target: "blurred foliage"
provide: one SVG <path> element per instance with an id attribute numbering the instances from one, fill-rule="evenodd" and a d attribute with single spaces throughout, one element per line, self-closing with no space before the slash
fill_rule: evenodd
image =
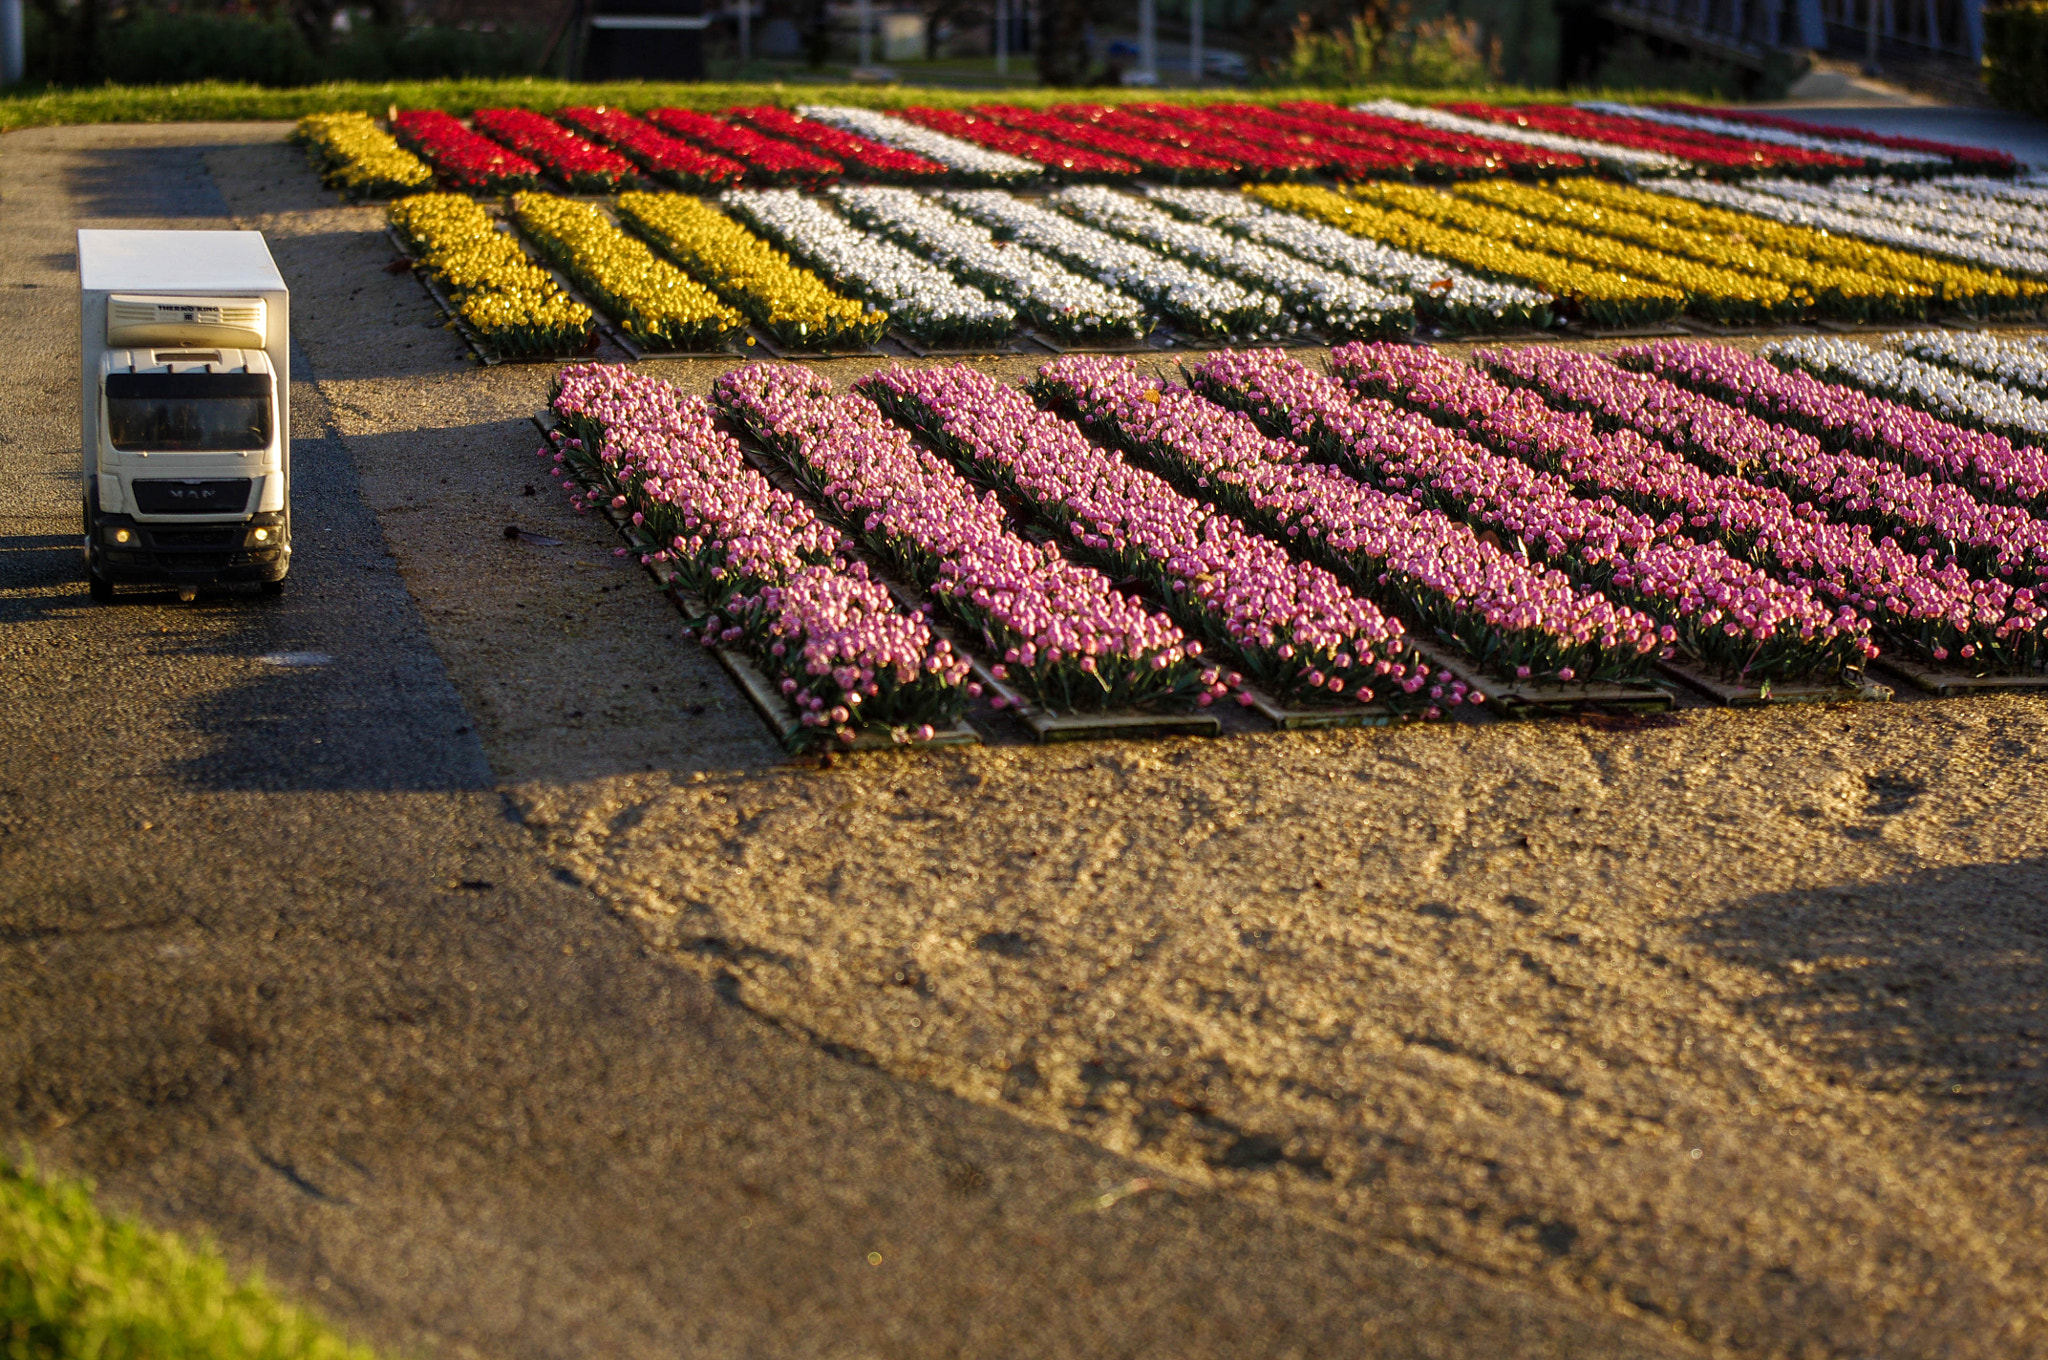
<path id="1" fill-rule="evenodd" d="M 1499 74 L 1499 44 L 1484 46 L 1479 23 L 1446 16 L 1394 31 L 1375 29 L 1369 16 L 1353 15 L 1346 30 L 1319 33 L 1305 14 L 1298 16 L 1289 51 L 1276 64 L 1271 79 L 1280 85 L 1346 87 L 1380 81 L 1432 88 L 1484 84 Z"/>
<path id="2" fill-rule="evenodd" d="M 1651 84 L 1686 90 L 1693 97 L 1711 100 L 1737 100 L 1782 96 L 1782 91 L 1759 88 L 1756 74 L 1732 63 L 1689 54 L 1680 57 L 1658 54 L 1641 35 L 1627 34 L 1606 51 L 1595 67 L 1594 82 L 1607 85 Z"/>
<path id="3" fill-rule="evenodd" d="M 483 30 L 399 22 L 396 2 L 385 5 L 387 22 L 358 23 L 344 31 L 333 28 L 334 5 L 321 0 L 267 6 L 268 11 L 177 9 L 138 4 L 113 7 L 104 0 L 38 0 L 27 13 L 27 78 L 43 85 L 128 84 L 176 84 L 212 80 L 290 87 L 331 79 L 371 81 L 506 76 L 536 71 L 548 35 L 527 29 Z"/>
<path id="4" fill-rule="evenodd" d="M 236 1281 L 210 1245 L 188 1246 L 172 1236 L 99 1212 L 88 1183 L 45 1177 L 31 1165 L 0 1160 L 0 1353 L 12 1360 L 375 1360 L 369 1350 L 348 1344 L 311 1314 L 278 1300 L 258 1279 Z"/>
<path id="5" fill-rule="evenodd" d="M 1983 16 L 1985 40 L 1985 79 L 1991 97 L 1999 106 L 2048 118 L 2048 3 L 2035 0 L 1986 9 Z"/>
<path id="6" fill-rule="evenodd" d="M 1294 11 L 1292 27 L 1284 30 L 1284 42 L 1257 55 L 1266 80 L 1277 84 L 1334 86 L 1384 82 L 1427 88 L 1502 80 L 1541 86 L 1559 83 L 1559 24 L 1552 0 L 1310 0 Z"/>

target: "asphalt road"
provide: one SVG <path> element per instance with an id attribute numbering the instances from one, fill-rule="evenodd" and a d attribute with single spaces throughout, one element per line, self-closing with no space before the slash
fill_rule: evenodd
<path id="1" fill-rule="evenodd" d="M 359 1335 L 410 1354 L 493 1356 L 2019 1356 L 2048 1353 L 2048 891 L 2038 759 L 2048 747 L 2048 699 L 2024 698 L 1681 716 L 1648 728 L 1485 726 L 1038 749 L 1023 744 L 802 766 L 786 762 L 644 581 L 537 476 L 525 415 L 545 397 L 545 369 L 477 369 L 410 279 L 389 274 L 378 212 L 325 197 L 274 125 L 33 130 L 0 139 L 5 321 L 19 357 L 0 388 L 0 1124 L 150 1222 L 204 1232 Z M 282 599 L 139 595 L 92 607 L 76 565 L 74 226 L 260 226 L 294 290 L 297 558 Z M 562 539 L 554 548 L 505 540 L 507 522 Z M 662 370 L 701 386 L 713 363 Z"/>

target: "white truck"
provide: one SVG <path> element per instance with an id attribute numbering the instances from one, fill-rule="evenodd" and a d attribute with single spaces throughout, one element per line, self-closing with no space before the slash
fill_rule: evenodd
<path id="1" fill-rule="evenodd" d="M 291 554 L 289 502 L 289 298 L 287 289 L 259 232 L 80 229 L 77 234 L 81 293 L 81 423 L 85 561 L 93 600 L 110 600 L 117 582 L 172 584 L 189 600 L 203 585 L 254 581 L 265 593 L 281 593 Z"/>

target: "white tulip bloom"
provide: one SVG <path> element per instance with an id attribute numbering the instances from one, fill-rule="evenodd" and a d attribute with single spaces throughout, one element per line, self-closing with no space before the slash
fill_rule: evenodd
<path id="1" fill-rule="evenodd" d="M 1103 230 L 1148 245 L 1167 254 L 1271 292 L 1326 331 L 1345 338 L 1408 333 L 1414 326 L 1414 306 L 1409 296 L 1306 261 L 1288 253 L 1207 226 L 1175 218 L 1151 204 L 1111 189 L 1086 185 L 1062 190 L 1047 198 L 1054 207 Z"/>
<path id="2" fill-rule="evenodd" d="M 2022 341 L 2004 339 L 1985 333 L 1928 332 L 1903 334 L 1890 338 L 1908 358 L 1947 366 L 2036 397 L 2048 397 L 2048 351 L 2041 348 L 2038 338 Z"/>
<path id="3" fill-rule="evenodd" d="M 851 218 L 904 244 L 959 278 L 1016 305 L 1038 325 L 1060 337 L 1075 340 L 1139 340 L 1150 327 L 1145 305 L 1113 288 L 1075 274 L 1028 245 L 997 242 L 988 229 L 959 216 L 913 190 L 904 188 L 842 186 L 832 192 L 841 209 Z"/>
<path id="4" fill-rule="evenodd" d="M 1196 334 L 1267 340 L 1293 334 L 1299 328 L 1277 296 L 1210 274 L 1037 205 L 995 190 L 939 193 L 939 201 L 992 229 L 995 233 L 1047 253 L 1121 291 L 1144 300 Z"/>
<path id="5" fill-rule="evenodd" d="M 1549 296 L 1524 287 L 1483 279 L 1447 262 L 1395 248 L 1299 215 L 1274 209 L 1238 192 L 1205 188 L 1152 188 L 1145 191 L 1152 201 L 1181 216 L 1278 249 L 1326 269 L 1339 271 L 1392 290 L 1407 291 L 1421 311 L 1473 329 L 1482 319 L 1498 327 L 1542 325 L 1548 319 Z"/>
<path id="6" fill-rule="evenodd" d="M 2048 249 L 2020 249 L 1916 227 L 1886 215 L 1888 205 L 1854 189 L 1836 191 L 1860 195 L 1859 212 L 1840 205 L 1857 200 L 1819 201 L 1803 194 L 1779 192 L 1775 186 L 1788 182 L 1752 181 L 1748 188 L 1700 180 L 1672 179 L 1644 183 L 1641 187 L 1790 224 L 1810 227 L 1884 246 L 1923 253 L 1979 267 L 2016 273 L 2048 275 Z"/>
<path id="7" fill-rule="evenodd" d="M 2048 401 L 1946 365 L 1948 356 L 1971 356 L 1981 362 L 1995 359 L 2000 343 L 1987 337 L 1913 334 L 1889 337 L 1890 342 L 1908 348 L 1906 354 L 1833 339 L 1803 338 L 1766 344 L 1760 353 L 1781 366 L 1797 367 L 1823 380 L 1846 383 L 1885 398 L 1914 406 L 1951 423 L 1987 430 L 2028 445 L 2048 443 Z M 1941 362 L 1926 362 L 1911 356 L 1916 349 L 1930 356 L 1942 356 Z M 1963 341 L 1962 345 L 1947 347 L 1942 341 Z"/>
<path id="8" fill-rule="evenodd" d="M 1006 337 L 1015 326 L 1015 311 L 893 243 L 852 226 L 815 199 L 790 189 L 728 191 L 719 198 L 720 205 L 813 269 L 888 311 L 893 321 L 916 339 L 930 343 L 979 343 Z"/>

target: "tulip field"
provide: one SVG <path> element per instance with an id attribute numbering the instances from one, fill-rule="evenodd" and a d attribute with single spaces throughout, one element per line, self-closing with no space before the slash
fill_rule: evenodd
<path id="1" fill-rule="evenodd" d="M 741 106 L 718 113 L 672 108 L 480 109 L 466 120 L 436 109 L 309 116 L 298 132 L 328 183 L 350 197 L 399 199 L 429 191 L 475 195 L 634 355 L 688 352 L 850 352 L 891 342 L 907 354 L 1233 343 L 1335 344 L 1368 339 L 1966 321 L 2034 318 L 2048 300 L 2048 193 L 2001 152 L 1801 125 L 1785 118 L 1690 106 L 1421 106 L 1381 100 L 1359 105 L 984 104 L 963 109 Z M 463 318 L 486 359 L 533 358 L 552 321 L 498 309 L 492 329 Z M 683 299 L 677 268 L 745 322 Z M 545 207 L 546 197 L 585 200 L 589 214 Z M 573 247 L 559 232 L 578 216 Z"/>
<path id="2" fill-rule="evenodd" d="M 2040 517 L 2043 452 L 2002 435 L 1946 422 L 1894 379 L 1900 365 L 1936 366 L 1911 332 L 1850 356 L 1793 341 L 1754 354 L 1702 341 L 1664 340 L 1599 355 L 1539 346 L 1482 347 L 1466 362 L 1412 343 L 1351 342 L 1314 368 L 1278 347 L 1211 351 L 1165 382 L 1122 355 L 1059 356 L 1015 386 L 966 365 L 882 368 L 842 393 L 818 370 L 790 362 L 736 366 L 702 399 L 619 365 L 575 364 L 558 376 L 550 456 L 578 507 L 611 513 L 649 564 L 666 564 L 700 611 L 699 640 L 740 653 L 791 697 L 797 746 L 847 742 L 877 730 L 908 742 L 953 723 L 975 698 L 1067 713 L 1202 711 L 1220 703 L 1376 721 L 1430 721 L 1544 688 L 1560 698 L 1704 682 L 1703 693 L 1871 695 L 1873 668 L 1994 685 L 2048 681 L 2048 521 Z M 1973 338 L 1941 367 L 1960 391 L 1997 383 L 1968 370 L 2048 359 L 2048 347 Z M 1833 360 L 1842 383 L 1810 371 Z"/>
<path id="3" fill-rule="evenodd" d="M 351 198 L 386 199 L 393 238 L 486 360 L 578 359 L 608 333 L 636 357 L 727 354 L 732 367 L 700 398 L 648 371 L 577 361 L 558 373 L 544 449 L 578 508 L 606 513 L 683 602 L 699 640 L 760 681 L 793 748 L 935 740 L 975 706 L 1051 715 L 1243 713 L 1282 725 L 1422 721 L 1591 700 L 1653 706 L 1684 690 L 1722 702 L 1886 696 L 1878 674 L 1939 691 L 2048 682 L 2048 344 L 1984 326 L 2038 318 L 2048 299 L 2048 190 L 2001 153 L 1693 106 L 1422 106 L 1383 100 L 1347 108 L 1312 103 L 933 108 L 562 109 L 312 116 L 299 134 L 327 183 Z M 1039 354 L 1035 373 L 1012 385 L 965 364 L 883 366 L 840 391 L 806 356 Z M 1619 337 L 1605 353 L 1527 342 L 1557 336 Z M 1182 356 L 1172 380 L 1126 351 Z M 1735 331 L 1765 332 L 1762 347 L 1716 343 Z M 1419 342 L 1477 340 L 1464 358 Z"/>

